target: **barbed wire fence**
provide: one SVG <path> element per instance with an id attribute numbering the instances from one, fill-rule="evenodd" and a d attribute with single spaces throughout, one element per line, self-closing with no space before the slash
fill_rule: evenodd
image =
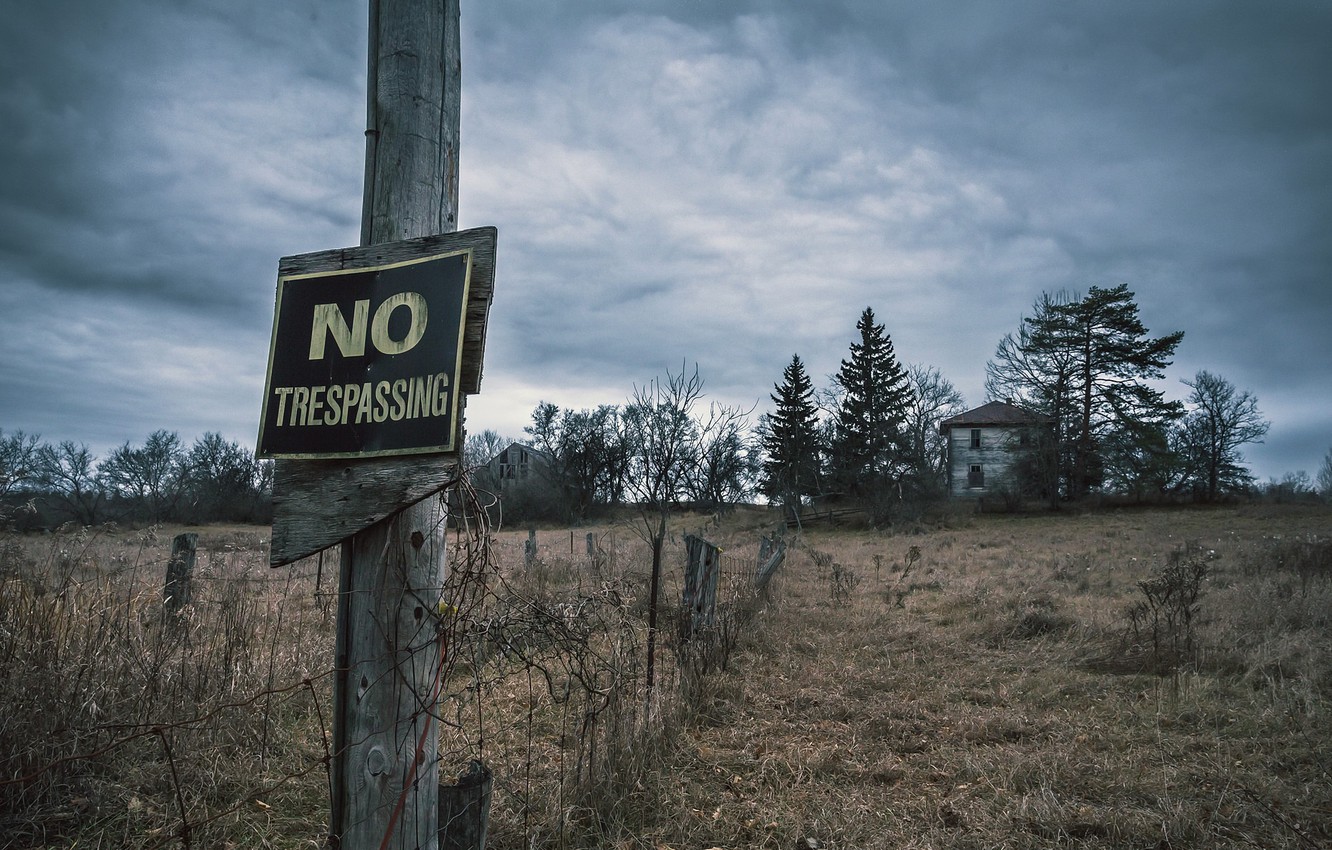
<path id="1" fill-rule="evenodd" d="M 328 809 L 334 633 L 339 563 L 334 549 L 275 571 L 267 567 L 266 542 L 256 530 L 204 530 L 189 603 L 172 615 L 162 603 L 167 563 L 158 529 L 125 533 L 106 528 L 64 530 L 45 536 L 0 535 L 0 848 L 40 847 L 57 841 L 122 847 L 307 846 L 323 843 Z M 533 560 L 524 555 L 525 540 L 491 527 L 495 499 L 462 483 L 450 541 L 450 572 L 435 624 L 439 640 L 411 651 L 438 653 L 439 698 L 419 708 L 440 725 L 441 775 L 461 774 L 477 761 L 492 769 L 496 788 L 489 826 L 498 843 L 530 846 L 591 846 L 606 836 L 634 833 L 655 815 L 654 783 L 644 780 L 670 746 L 691 705 L 704 698 L 706 678 L 726 665 L 752 606 L 754 565 L 747 555 L 723 556 L 714 624 L 702 633 L 664 628 L 657 688 L 645 688 L 646 552 L 632 533 L 612 528 L 572 542 L 565 557 L 563 532 L 551 532 Z M 663 611 L 681 611 L 681 571 L 673 568 L 661 594 Z"/>

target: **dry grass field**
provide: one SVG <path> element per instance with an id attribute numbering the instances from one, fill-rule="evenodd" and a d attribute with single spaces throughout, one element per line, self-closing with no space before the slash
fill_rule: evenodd
<path id="1" fill-rule="evenodd" d="M 644 683 L 647 550 L 630 525 L 537 530 L 537 559 L 524 559 L 525 530 L 496 532 L 487 547 L 460 537 L 457 558 L 480 576 L 483 593 L 460 613 L 441 718 L 446 764 L 481 756 L 495 771 L 490 847 L 757 848 L 1328 847 L 1332 835 L 1332 508 L 1254 505 L 1015 516 L 958 514 L 912 533 L 813 528 L 788 535 L 788 558 L 765 596 L 748 595 L 760 535 L 771 531 L 773 515 L 760 511 L 676 518 L 667 550 L 666 607 L 679 601 L 685 532 L 699 533 L 724 548 L 720 629 L 686 644 L 669 617 L 658 638 L 657 685 L 649 696 Z M 162 576 L 173 529 L 78 531 L 0 538 L 0 847 L 319 847 L 326 815 L 327 716 L 336 558 L 268 571 L 264 529 L 202 528 L 194 602 L 176 621 L 161 611 Z M 600 550 L 587 557 L 588 531 Z"/>

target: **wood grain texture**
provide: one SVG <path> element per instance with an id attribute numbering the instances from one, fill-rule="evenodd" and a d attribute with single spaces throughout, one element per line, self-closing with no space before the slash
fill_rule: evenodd
<path id="1" fill-rule="evenodd" d="M 457 461 L 447 456 L 416 456 L 284 469 L 284 511 L 302 517 L 287 555 L 342 535 L 356 524 L 366 523 L 343 543 L 334 692 L 334 760 L 330 774 L 332 797 L 330 845 L 348 850 L 438 850 L 438 729 L 434 719 L 440 673 L 439 602 L 449 571 L 445 549 L 446 502 L 429 496 L 448 484 Z M 371 0 L 366 184 L 361 239 L 368 252 L 405 250 L 383 244 L 419 239 L 421 249 L 435 236 L 456 230 L 458 133 L 460 109 L 459 0 Z M 480 301 L 467 304 L 469 332 L 464 333 L 464 374 L 457 378 L 467 393 L 478 390 L 490 287 L 472 282 Z M 321 490 L 310 490 L 310 504 L 296 507 L 308 482 L 322 481 Z"/>
<path id="2" fill-rule="evenodd" d="M 275 567 L 285 565 L 323 550 L 388 517 L 401 508 L 422 501 L 443 489 L 457 476 L 458 460 L 456 454 L 350 460 L 306 461 L 277 460 L 274 469 L 273 501 L 275 518 L 270 551 L 270 565 Z"/>
<path id="3" fill-rule="evenodd" d="M 339 833 L 341 848 L 430 850 L 438 845 L 438 728 L 435 719 L 443 646 L 439 628 L 441 588 L 447 576 L 445 508 L 441 499 L 429 499 L 354 536 L 344 547 L 342 589 L 340 593 L 337 706 L 338 727 L 335 735 L 337 783 L 342 795 Z"/>

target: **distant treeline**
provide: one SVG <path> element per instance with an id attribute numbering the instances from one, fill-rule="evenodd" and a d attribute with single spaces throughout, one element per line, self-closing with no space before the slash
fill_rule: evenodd
<path id="1" fill-rule="evenodd" d="M 268 523 L 271 519 L 272 462 L 257 460 L 252 451 L 211 431 L 187 446 L 174 431 L 156 430 L 140 446 L 127 442 L 100 459 L 84 444 L 66 440 L 56 444 L 42 441 L 39 435 L 0 431 L 0 521 L 21 530 L 48 528 L 70 521 L 86 526 L 111 521 L 130 523 L 201 522 Z"/>
<path id="2" fill-rule="evenodd" d="M 948 438 L 939 424 L 967 410 L 961 395 L 936 367 L 900 362 L 890 335 L 868 306 L 862 313 L 846 357 L 826 387 L 818 389 L 795 353 L 769 396 L 775 408 L 751 424 L 748 411 L 713 404 L 705 411 L 697 369 L 659 380 L 676 391 L 657 398 L 576 410 L 539 403 L 517 451 L 513 439 L 486 431 L 468 438 L 465 452 L 477 485 L 501 494 L 506 520 L 584 520 L 608 507 L 639 503 L 649 485 L 661 500 L 712 509 L 759 496 L 787 507 L 859 507 L 879 526 L 916 517 L 949 496 Z M 1185 400 L 1168 399 L 1158 385 L 1184 336 L 1182 330 L 1151 338 L 1140 320 L 1133 292 L 1123 285 L 1078 294 L 1044 293 L 1015 331 L 1002 338 L 987 368 L 986 396 L 1030 413 L 1030 423 L 1005 450 L 1005 477 L 992 489 L 999 502 L 1011 506 L 1086 502 L 1155 503 L 1263 498 L 1284 501 L 1332 498 L 1332 450 L 1313 477 L 1302 471 L 1260 485 L 1249 472 L 1241 450 L 1263 440 L 1271 425 L 1261 414 L 1256 395 L 1205 369 L 1181 383 L 1191 390 Z"/>

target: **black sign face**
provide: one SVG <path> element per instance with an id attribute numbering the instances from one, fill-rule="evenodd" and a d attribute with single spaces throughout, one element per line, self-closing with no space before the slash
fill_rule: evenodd
<path id="1" fill-rule="evenodd" d="M 260 457 L 339 458 L 446 452 L 455 451 L 459 389 L 458 381 L 471 263 L 470 249 L 383 266 L 280 277 L 257 453 Z"/>

